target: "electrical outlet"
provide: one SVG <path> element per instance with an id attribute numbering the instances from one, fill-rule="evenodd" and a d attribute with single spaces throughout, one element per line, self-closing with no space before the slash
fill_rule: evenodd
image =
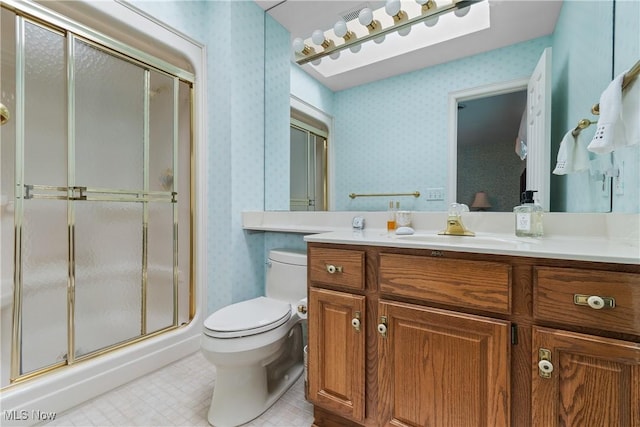
<path id="1" fill-rule="evenodd" d="M 435 201 L 444 200 L 444 188 L 427 188 L 426 191 L 425 199 L 428 201 Z"/>

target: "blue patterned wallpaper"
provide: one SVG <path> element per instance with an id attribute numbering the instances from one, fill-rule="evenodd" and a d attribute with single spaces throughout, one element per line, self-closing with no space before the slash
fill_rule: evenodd
<path id="1" fill-rule="evenodd" d="M 265 42 L 265 58 L 266 62 L 265 71 L 265 170 L 266 183 L 265 188 L 265 210 L 288 210 L 290 203 L 290 171 L 288 159 L 290 158 L 290 147 L 289 143 L 290 125 L 290 64 L 291 50 L 289 42 L 289 32 L 270 16 L 266 15 Z"/>

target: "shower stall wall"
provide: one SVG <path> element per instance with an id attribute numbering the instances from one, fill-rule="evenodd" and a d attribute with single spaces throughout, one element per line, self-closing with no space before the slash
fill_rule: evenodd
<path id="1" fill-rule="evenodd" d="M 1 128 L 1 224 L 1 357 L 0 384 L 4 394 L 27 380 L 37 379 L 82 361 L 190 326 L 196 312 L 193 253 L 193 220 L 194 78 L 193 74 L 33 5 L 3 2 L 0 10 L 2 38 L 1 101 L 11 115 Z"/>

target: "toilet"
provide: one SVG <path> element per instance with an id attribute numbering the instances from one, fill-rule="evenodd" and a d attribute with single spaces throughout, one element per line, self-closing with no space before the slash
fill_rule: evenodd
<path id="1" fill-rule="evenodd" d="M 243 424 L 259 416 L 278 400 L 303 373 L 303 323 L 306 317 L 307 272 L 305 251 L 274 249 L 269 252 L 266 276 L 265 296 L 229 305 L 213 313 L 205 320 L 201 346 L 202 353 L 216 368 L 216 377 L 211 406 L 208 413 L 208 422 L 215 427 L 237 426 Z"/>

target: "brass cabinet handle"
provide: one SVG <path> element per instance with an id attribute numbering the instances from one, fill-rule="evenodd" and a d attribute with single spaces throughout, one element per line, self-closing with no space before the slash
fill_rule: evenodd
<path id="1" fill-rule="evenodd" d="M 337 266 L 330 264 L 328 264 L 324 267 L 326 267 L 326 271 L 330 274 L 339 273 L 341 273 L 343 270 L 342 266 Z"/>
<path id="2" fill-rule="evenodd" d="M 574 304 L 584 306 L 588 306 L 593 309 L 598 310 L 606 308 L 611 309 L 615 308 L 615 298 L 611 297 L 603 297 L 596 295 L 592 295 L 574 294 Z"/>
<path id="3" fill-rule="evenodd" d="M 356 310 L 354 318 L 351 320 L 351 324 L 354 329 L 358 332 L 360 331 L 361 327 L 361 322 L 360 320 L 361 316 L 361 312 Z"/>
<path id="4" fill-rule="evenodd" d="M 539 360 L 538 364 L 539 372 L 540 377 L 548 379 L 551 378 L 551 374 L 555 368 L 551 362 L 551 351 L 547 349 L 543 348 L 539 348 Z"/>
<path id="5" fill-rule="evenodd" d="M 378 332 L 382 337 L 386 338 L 388 329 L 387 326 L 387 317 L 385 316 L 380 316 L 379 324 L 378 324 L 377 328 Z"/>

